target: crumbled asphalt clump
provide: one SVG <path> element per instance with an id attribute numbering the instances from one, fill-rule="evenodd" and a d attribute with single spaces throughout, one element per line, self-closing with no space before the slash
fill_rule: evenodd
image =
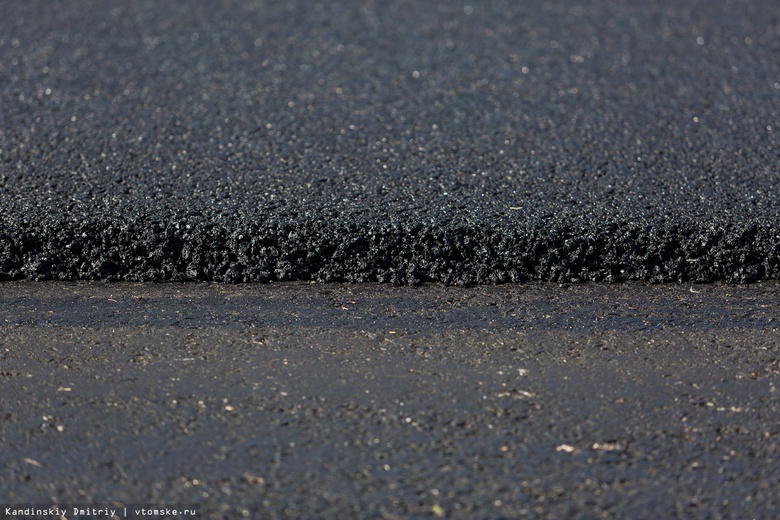
<path id="1" fill-rule="evenodd" d="M 208 280 L 228 282 L 307 280 L 416 284 L 430 281 L 464 285 L 540 280 L 557 281 L 746 282 L 780 277 L 780 193 L 775 187 L 780 166 L 780 66 L 776 58 L 780 37 L 768 21 L 778 8 L 767 2 L 734 1 L 725 9 L 702 1 L 683 6 L 669 0 L 634 5 L 627 3 L 472 2 L 468 9 L 448 4 L 423 7 L 411 1 L 376 4 L 351 1 L 336 4 L 203 2 L 188 6 L 120 2 L 51 4 L 43 0 L 6 5 L 0 32 L 0 279 Z"/>

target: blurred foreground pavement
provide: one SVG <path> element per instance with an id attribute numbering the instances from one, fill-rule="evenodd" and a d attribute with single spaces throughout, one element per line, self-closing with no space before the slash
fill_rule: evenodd
<path id="1" fill-rule="evenodd" d="M 428 284 L 424 288 L 360 285 L 288 283 L 267 285 L 10 283 L 0 284 L 0 492 L 5 506 L 68 504 L 195 508 L 202 518 L 776 518 L 780 480 L 779 303 L 778 284 L 678 286 L 533 284 L 465 289 Z"/>

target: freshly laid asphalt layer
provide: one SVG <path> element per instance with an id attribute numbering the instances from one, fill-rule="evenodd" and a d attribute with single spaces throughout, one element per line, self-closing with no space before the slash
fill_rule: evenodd
<path id="1" fill-rule="evenodd" d="M 435 2 L 350 0 L 339 2 L 286 1 L 105 2 L 36 0 L 4 2 L 0 8 L 0 278 L 11 279 L 209 280 L 228 281 L 310 280 L 466 284 L 518 281 L 749 281 L 780 278 L 780 189 L 780 4 L 771 0 L 525 1 Z"/>
<path id="2" fill-rule="evenodd" d="M 81 282 L 8 282 L 0 286 L 0 518 L 15 518 L 4 509 L 51 506 L 177 508 L 197 511 L 195 518 L 584 518 L 777 518 L 780 505 L 780 284 L 735 285 L 533 284 L 464 288 L 430 285 L 421 288 L 366 284 L 113 284 Z M 108 516 L 70 515 L 66 518 L 83 520 Z"/>
<path id="3" fill-rule="evenodd" d="M 780 4 L 766 0 L 520 1 L 147 1 L 0 1 L 0 518 L 41 517 L 53 505 L 84 507 L 66 518 L 109 518 L 86 508 L 122 507 L 120 518 L 143 517 L 134 508 L 194 508 L 200 518 L 777 518 L 780 510 L 780 189 Z M 187 282 L 270 282 L 235 285 Z"/>

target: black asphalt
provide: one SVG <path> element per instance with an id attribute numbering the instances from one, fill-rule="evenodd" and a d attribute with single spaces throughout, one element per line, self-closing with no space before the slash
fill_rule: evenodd
<path id="1" fill-rule="evenodd" d="M 68 520 L 109 518 L 101 509 L 122 508 L 120 518 L 170 517 L 169 508 L 194 508 L 198 518 L 750 518 L 779 517 L 780 321 L 780 4 L 766 0 L 621 0 L 303 1 L 6 0 L 0 11 L 0 518 L 59 517 L 46 508 L 61 504 Z M 150 282 L 273 282 L 260 284 L 140 283 Z M 148 516 L 133 510 L 163 508 Z"/>
<path id="2" fill-rule="evenodd" d="M 108 515 L 73 514 L 73 504 L 99 509 L 118 508 L 118 518 L 160 518 L 133 514 L 134 509 L 193 510 L 198 514 L 176 518 L 594 519 L 776 519 L 780 510 L 780 285 L 765 283 L 742 286 L 535 284 L 466 288 L 431 285 L 421 288 L 366 284 L 109 284 L 8 282 L 0 290 L 0 518 L 30 518 L 4 512 L 56 506 L 67 510 L 69 520 L 108 519 Z"/>
<path id="3" fill-rule="evenodd" d="M 91 279 L 258 281 L 297 279 L 465 284 L 534 280 L 749 281 L 780 278 L 779 174 L 780 160 L 780 5 L 770 0 L 531 1 L 472 0 L 457 2 L 370 1 L 151 1 L 4 1 L 0 7 L 0 276 L 4 279 Z"/>

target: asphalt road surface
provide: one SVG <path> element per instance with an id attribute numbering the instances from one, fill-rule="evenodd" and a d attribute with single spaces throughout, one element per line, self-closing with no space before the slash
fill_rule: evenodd
<path id="1" fill-rule="evenodd" d="M 195 508 L 199 518 L 778 518 L 780 506 L 778 379 L 780 280 L 780 4 L 766 0 L 541 1 L 223 1 L 155 2 L 30 0 L 0 2 L 0 503 L 0 517 L 41 516 L 57 503 L 76 507 L 66 518 L 97 518 L 115 506 L 129 519 L 137 508 Z M 265 284 L 139 283 L 150 282 L 273 282 Z"/>
<path id="2" fill-rule="evenodd" d="M 6 279 L 94 279 L 250 281 L 289 280 L 479 283 L 518 281 L 749 281 L 780 278 L 780 192 L 777 188 L 780 165 L 780 4 L 771 0 L 531 1 L 474 0 L 435 2 L 350 0 L 339 2 L 286 1 L 107 2 L 34 0 L 2 2 L 0 19 L 0 277 Z"/>
<path id="3" fill-rule="evenodd" d="M 199 518 L 776 518 L 780 507 L 780 284 L 767 283 L 745 286 L 550 285 L 534 284 L 468 288 L 292 283 L 267 285 L 50 283 L 9 282 L 0 286 L 0 410 L 0 493 L 6 506 L 85 504 L 96 507 L 192 508 Z"/>

